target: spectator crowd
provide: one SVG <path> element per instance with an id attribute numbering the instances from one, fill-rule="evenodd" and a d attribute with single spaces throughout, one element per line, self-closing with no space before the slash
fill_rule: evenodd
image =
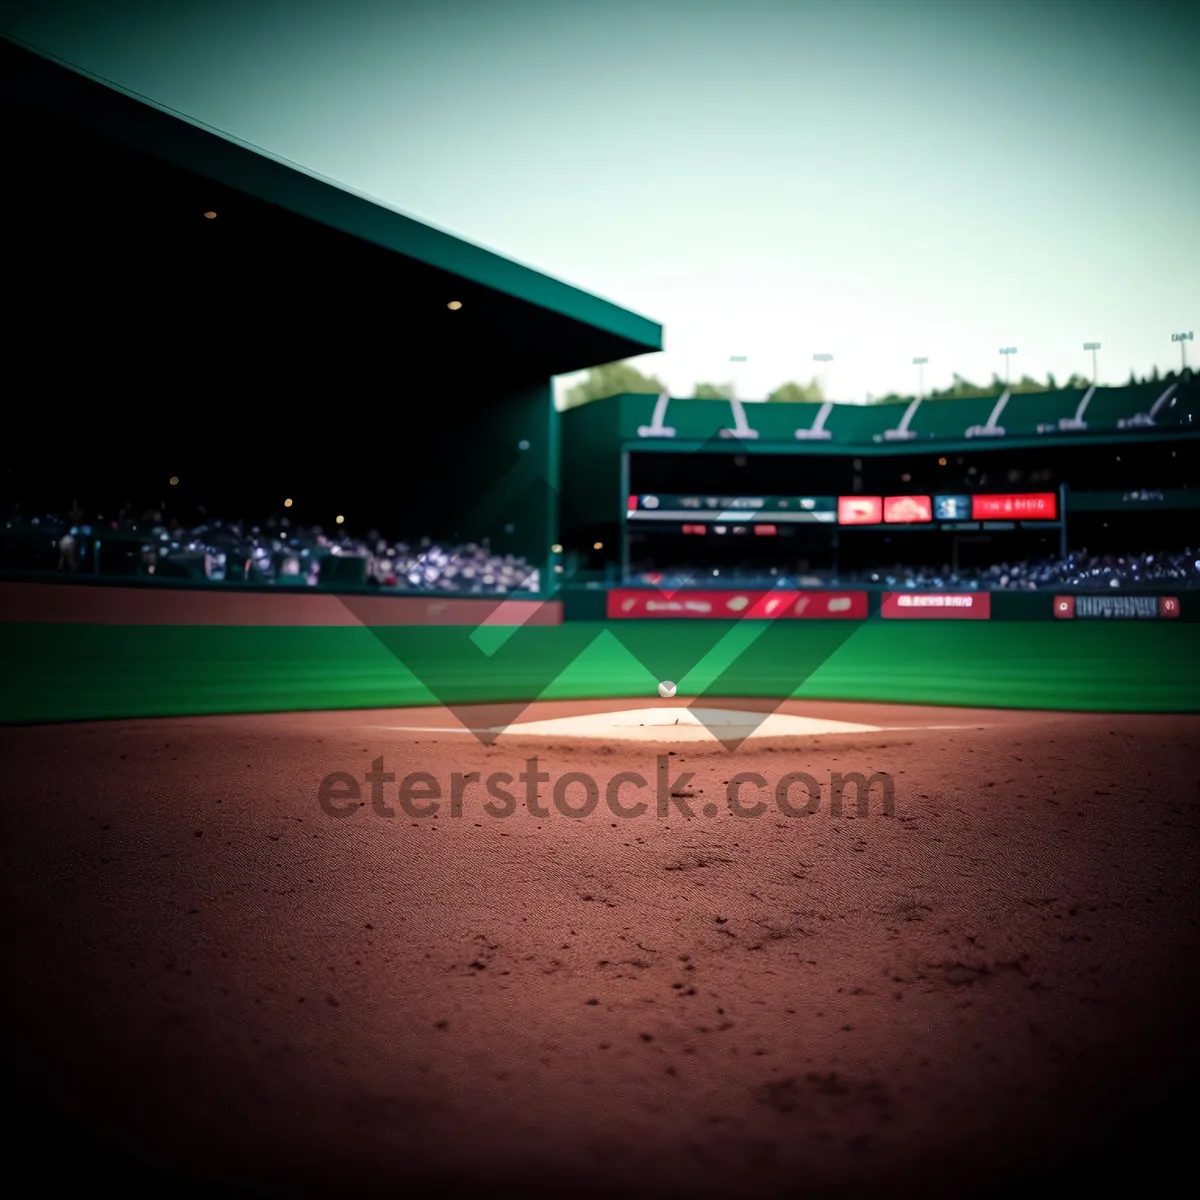
<path id="1" fill-rule="evenodd" d="M 1135 589 L 1149 588 L 1200 589 L 1200 549 L 1186 548 L 1182 551 L 1113 555 L 1090 555 L 1086 549 L 1058 558 L 1000 563 L 978 568 L 956 570 L 945 564 L 941 568 L 898 565 L 889 568 L 849 571 L 808 571 L 792 574 L 773 568 L 763 574 L 727 569 L 681 569 L 641 573 L 638 581 L 662 587 L 698 586 L 837 587 L 853 585 L 911 589 L 959 591 L 1002 590 L 1009 591 Z"/>
<path id="2" fill-rule="evenodd" d="M 538 590 L 540 572 L 520 556 L 493 553 L 486 542 L 447 546 L 427 537 L 410 542 L 385 539 L 373 530 L 363 538 L 294 525 L 285 518 L 254 525 L 214 520 L 189 529 L 153 510 L 136 519 L 123 512 L 115 519 L 89 518 L 76 509 L 64 515 L 9 516 L 0 530 L 0 569 L 43 570 L 217 582 L 241 582 L 290 586 L 341 586 L 467 594 L 497 594 Z"/>
<path id="3" fill-rule="evenodd" d="M 115 519 L 89 518 L 75 508 L 63 515 L 9 515 L 0 528 L 0 570 L 45 571 L 292 586 L 317 586 L 480 595 L 539 591 L 540 572 L 521 556 L 494 554 L 486 542 L 445 545 L 425 536 L 412 542 L 389 540 L 372 531 L 363 538 L 275 518 L 260 525 L 214 520 L 189 529 L 153 510 L 136 519 L 123 511 Z M 1095 556 L 1084 549 L 1061 558 L 1006 562 L 970 569 L 900 565 L 862 570 L 746 571 L 729 568 L 680 568 L 638 572 L 633 581 L 660 586 L 710 586 L 815 587 L 870 586 L 932 590 L 1003 590 L 1200 589 L 1200 548 Z"/>

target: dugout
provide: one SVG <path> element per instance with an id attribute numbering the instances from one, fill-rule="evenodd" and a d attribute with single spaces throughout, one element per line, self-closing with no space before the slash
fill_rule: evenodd
<path id="1" fill-rule="evenodd" d="M 558 429 L 550 377 L 661 348 L 660 325 L 404 215 L 354 191 L 22 46 L 0 39 L 3 152 L 10 179 L 2 203 L 9 246 L 3 503 L 64 509 L 75 500 L 138 508 L 168 504 L 184 521 L 206 516 L 262 521 L 290 497 L 294 522 L 331 528 L 339 514 L 358 534 L 376 527 L 386 536 L 492 541 L 492 549 L 544 564 L 557 537 Z"/>

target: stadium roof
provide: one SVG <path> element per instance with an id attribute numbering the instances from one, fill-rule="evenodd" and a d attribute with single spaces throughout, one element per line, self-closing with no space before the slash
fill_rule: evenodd
<path id="1" fill-rule="evenodd" d="M 280 278 L 272 300 L 282 300 L 306 283 L 311 304 L 354 305 L 368 296 L 377 322 L 385 310 L 393 336 L 404 330 L 423 352 L 442 351 L 543 376 L 558 374 L 661 349 L 662 329 L 652 321 L 423 223 L 310 171 L 7 39 L 0 38 L 0 82 L 9 164 L 28 196 L 21 218 L 69 238 L 73 227 L 102 213 L 108 241 L 119 228 L 127 262 L 144 253 L 147 270 L 166 253 L 184 256 L 186 266 L 221 262 L 225 271 L 257 273 L 256 287 L 270 276 Z M 218 220 L 203 221 L 204 212 L 216 212 Z M 448 313 L 451 300 L 463 307 Z"/>

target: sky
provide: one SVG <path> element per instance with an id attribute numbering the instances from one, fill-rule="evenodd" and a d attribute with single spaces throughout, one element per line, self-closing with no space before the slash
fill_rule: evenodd
<path id="1" fill-rule="evenodd" d="M 1013 374 L 1091 374 L 1084 341 L 1098 341 L 1101 383 L 1180 364 L 1171 333 L 1200 330 L 1200 70 L 1200 5 L 1170 0 L 773 0 L 343 0 L 336 4 L 306 0 L 0 0 L 0 31 L 430 223 L 651 318 L 665 326 L 664 352 L 633 361 L 682 397 L 699 381 L 735 381 L 739 397 L 759 400 L 784 380 L 820 377 L 830 398 L 850 401 L 918 386 L 913 356 L 927 357 L 924 388 L 1004 373 L 999 347 L 1017 346 Z"/>

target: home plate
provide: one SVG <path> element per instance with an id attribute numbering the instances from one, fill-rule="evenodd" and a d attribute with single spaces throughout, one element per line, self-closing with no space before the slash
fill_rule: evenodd
<path id="1" fill-rule="evenodd" d="M 612 713 L 600 713 L 512 724 L 497 732 L 512 736 L 548 736 L 611 740 L 692 741 L 878 732 L 882 727 L 779 713 L 764 716 L 754 712 L 718 709 L 692 709 L 675 707 L 631 710 Z"/>

